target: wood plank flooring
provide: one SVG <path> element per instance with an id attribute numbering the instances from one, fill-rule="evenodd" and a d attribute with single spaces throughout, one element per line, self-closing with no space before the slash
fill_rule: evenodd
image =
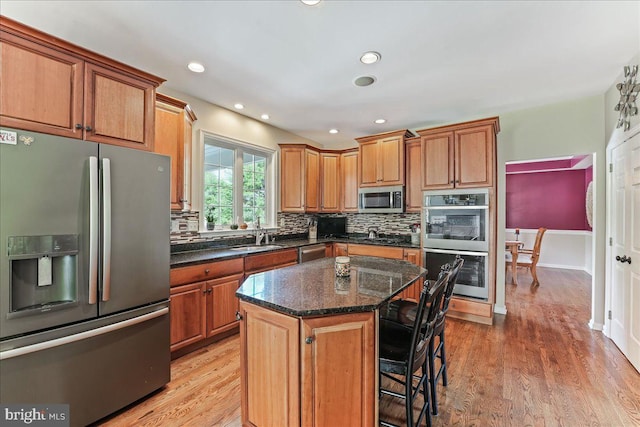
<path id="1" fill-rule="evenodd" d="M 511 285 L 507 276 L 507 316 L 498 316 L 493 327 L 448 318 L 446 328 L 449 387 L 438 386 L 439 415 L 432 419 L 435 426 L 640 426 L 640 376 L 612 342 L 601 333 L 589 329 L 591 276 L 579 271 L 539 268 L 538 273 L 541 285 L 534 288 L 529 287 L 527 273 L 521 272 L 519 286 Z M 235 335 L 172 362 L 172 381 L 163 389 L 103 421 L 98 425 L 111 426 L 240 426 L 239 337 Z M 404 410 L 401 401 L 384 395 L 380 403 L 381 418 L 404 425 Z"/>

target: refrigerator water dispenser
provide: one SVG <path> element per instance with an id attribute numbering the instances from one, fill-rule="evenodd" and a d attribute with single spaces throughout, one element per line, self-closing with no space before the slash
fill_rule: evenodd
<path id="1" fill-rule="evenodd" d="M 11 286 L 10 284 L 11 300 L 10 311 L 7 317 L 13 317 L 64 308 L 77 303 L 77 279 L 78 235 L 47 235 L 45 236 L 9 236 L 8 242 Z"/>

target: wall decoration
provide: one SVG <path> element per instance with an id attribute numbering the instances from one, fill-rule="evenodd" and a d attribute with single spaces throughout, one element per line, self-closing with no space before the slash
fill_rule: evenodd
<path id="1" fill-rule="evenodd" d="M 620 91 L 620 98 L 619 102 L 613 110 L 621 112 L 616 127 L 617 128 L 623 127 L 623 131 L 627 131 L 630 127 L 630 122 L 629 117 L 637 115 L 638 111 L 636 104 L 636 99 L 640 90 L 640 84 L 636 83 L 636 77 L 638 70 L 638 66 L 624 66 L 624 82 L 616 84 L 616 88 Z"/>
<path id="2" fill-rule="evenodd" d="M 585 200 L 586 216 L 589 227 L 593 228 L 593 181 L 590 181 L 587 187 Z"/>

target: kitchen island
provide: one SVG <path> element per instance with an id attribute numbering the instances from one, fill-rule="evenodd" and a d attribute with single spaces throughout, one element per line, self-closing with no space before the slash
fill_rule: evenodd
<path id="1" fill-rule="evenodd" d="M 236 294 L 240 299 L 242 422 L 244 426 L 378 426 L 378 309 L 384 304 L 416 281 L 425 279 L 427 270 L 405 261 L 370 257 L 351 257 L 351 277 L 336 277 L 334 267 L 335 258 L 327 258 L 249 276 Z"/>

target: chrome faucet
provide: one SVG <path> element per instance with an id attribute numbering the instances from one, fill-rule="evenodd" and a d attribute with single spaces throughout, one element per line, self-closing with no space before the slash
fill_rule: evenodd
<path id="1" fill-rule="evenodd" d="M 266 232 L 261 229 L 256 229 L 256 240 L 255 245 L 257 246 L 261 245 L 262 239 L 266 236 Z"/>
<path id="2" fill-rule="evenodd" d="M 255 241 L 256 246 L 262 245 L 261 244 L 263 237 L 267 236 L 267 241 L 268 239 L 268 235 L 267 235 L 265 230 L 263 230 L 260 224 L 260 217 L 258 217 L 256 223 L 256 243 Z"/>

